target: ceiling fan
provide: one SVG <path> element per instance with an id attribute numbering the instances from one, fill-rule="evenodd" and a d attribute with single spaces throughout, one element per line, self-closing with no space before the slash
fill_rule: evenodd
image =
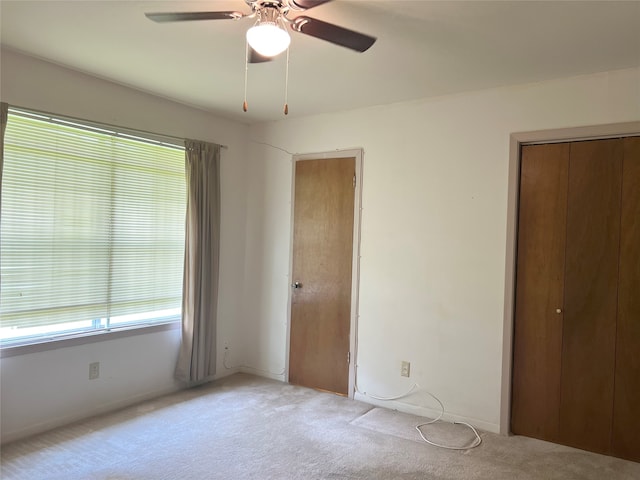
<path id="1" fill-rule="evenodd" d="M 370 48 L 375 42 L 377 38 L 303 15 L 292 18 L 287 18 L 291 11 L 304 11 L 332 1 L 333 0 L 244 0 L 251 9 L 251 14 L 234 11 L 190 12 L 171 12 L 149 13 L 144 14 L 150 19 L 158 23 L 188 21 L 257 18 L 256 24 L 247 31 L 247 40 L 250 47 L 248 58 L 249 63 L 259 63 L 267 61 L 286 50 L 289 46 L 290 38 L 285 28 L 286 24 L 294 31 L 330 42 L 358 52 L 363 52 Z"/>
<path id="2" fill-rule="evenodd" d="M 245 98 L 242 109 L 247 112 L 247 78 L 248 64 L 267 62 L 286 50 L 287 54 L 287 71 L 286 76 L 284 114 L 288 114 L 287 92 L 288 88 L 288 51 L 290 40 L 286 25 L 293 31 L 324 40 L 361 53 L 369 49 L 377 41 L 374 37 L 304 15 L 299 15 L 294 18 L 287 17 L 291 11 L 302 12 L 333 0 L 244 0 L 251 9 L 251 13 L 247 14 L 236 11 L 177 12 L 145 13 L 146 17 L 158 23 L 209 20 L 238 20 L 246 18 L 256 18 L 256 23 L 246 31 L 247 47 L 245 70 Z"/>

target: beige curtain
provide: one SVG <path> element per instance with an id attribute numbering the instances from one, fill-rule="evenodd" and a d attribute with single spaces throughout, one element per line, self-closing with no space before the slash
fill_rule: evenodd
<path id="1" fill-rule="evenodd" d="M 3 101 L 0 105 L 0 187 L 2 183 L 3 160 L 4 154 L 4 140 L 6 127 L 7 123 L 8 113 L 8 104 Z"/>
<path id="2" fill-rule="evenodd" d="M 185 143 L 187 193 L 187 202 L 182 313 L 182 338 L 176 371 L 177 378 L 190 384 L 196 384 L 205 381 L 214 375 L 216 370 L 216 318 L 218 287 L 220 219 L 220 145 L 188 140 Z"/>

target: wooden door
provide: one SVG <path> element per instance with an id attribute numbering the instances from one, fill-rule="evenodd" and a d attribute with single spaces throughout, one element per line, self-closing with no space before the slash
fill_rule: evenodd
<path id="1" fill-rule="evenodd" d="M 521 158 L 521 169 L 515 314 L 511 428 L 514 433 L 552 441 L 558 440 L 562 338 L 562 320 L 567 192 L 570 144 L 523 146 Z"/>
<path id="2" fill-rule="evenodd" d="M 563 332 L 561 397 L 560 412 L 560 443 L 602 453 L 610 452 L 614 386 L 618 272 L 620 233 L 620 213 L 623 149 L 620 139 L 575 142 L 571 144 L 569 186 L 568 190 Z"/>
<path id="3" fill-rule="evenodd" d="M 640 459 L 640 309 L 640 137 L 529 146 L 522 148 L 515 307 L 511 429 L 516 433 L 635 460 Z"/>
<path id="4" fill-rule="evenodd" d="M 624 150 L 619 272 L 618 318 L 617 331 L 615 388 L 613 418 L 612 451 L 617 455 L 640 463 L 640 236 L 640 137 L 624 138 Z"/>
<path id="5" fill-rule="evenodd" d="M 355 157 L 296 161 L 295 169 L 294 218 L 292 279 L 297 288 L 292 286 L 290 336 L 289 379 L 291 383 L 346 395 L 348 391 L 351 306 L 355 176 Z"/>

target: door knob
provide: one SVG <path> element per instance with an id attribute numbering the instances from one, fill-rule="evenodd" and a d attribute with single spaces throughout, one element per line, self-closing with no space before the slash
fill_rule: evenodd
<path id="1" fill-rule="evenodd" d="M 296 282 L 292 284 L 291 283 L 291 287 L 295 289 L 299 289 L 302 288 L 302 284 L 300 282 Z"/>
<path id="2" fill-rule="evenodd" d="M 557 308 L 556 311 L 557 314 L 561 314 L 562 313 L 562 309 L 561 308 Z"/>

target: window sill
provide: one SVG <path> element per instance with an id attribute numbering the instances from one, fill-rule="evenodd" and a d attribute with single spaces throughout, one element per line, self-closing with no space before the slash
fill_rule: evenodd
<path id="1" fill-rule="evenodd" d="M 133 336 L 177 329 L 181 328 L 181 321 L 174 321 L 166 323 L 151 325 L 147 325 L 96 332 L 84 333 L 57 339 L 49 339 L 39 342 L 13 346 L 8 346 L 0 348 L 0 358 L 37 353 L 52 350 L 106 341 L 129 337 Z"/>

